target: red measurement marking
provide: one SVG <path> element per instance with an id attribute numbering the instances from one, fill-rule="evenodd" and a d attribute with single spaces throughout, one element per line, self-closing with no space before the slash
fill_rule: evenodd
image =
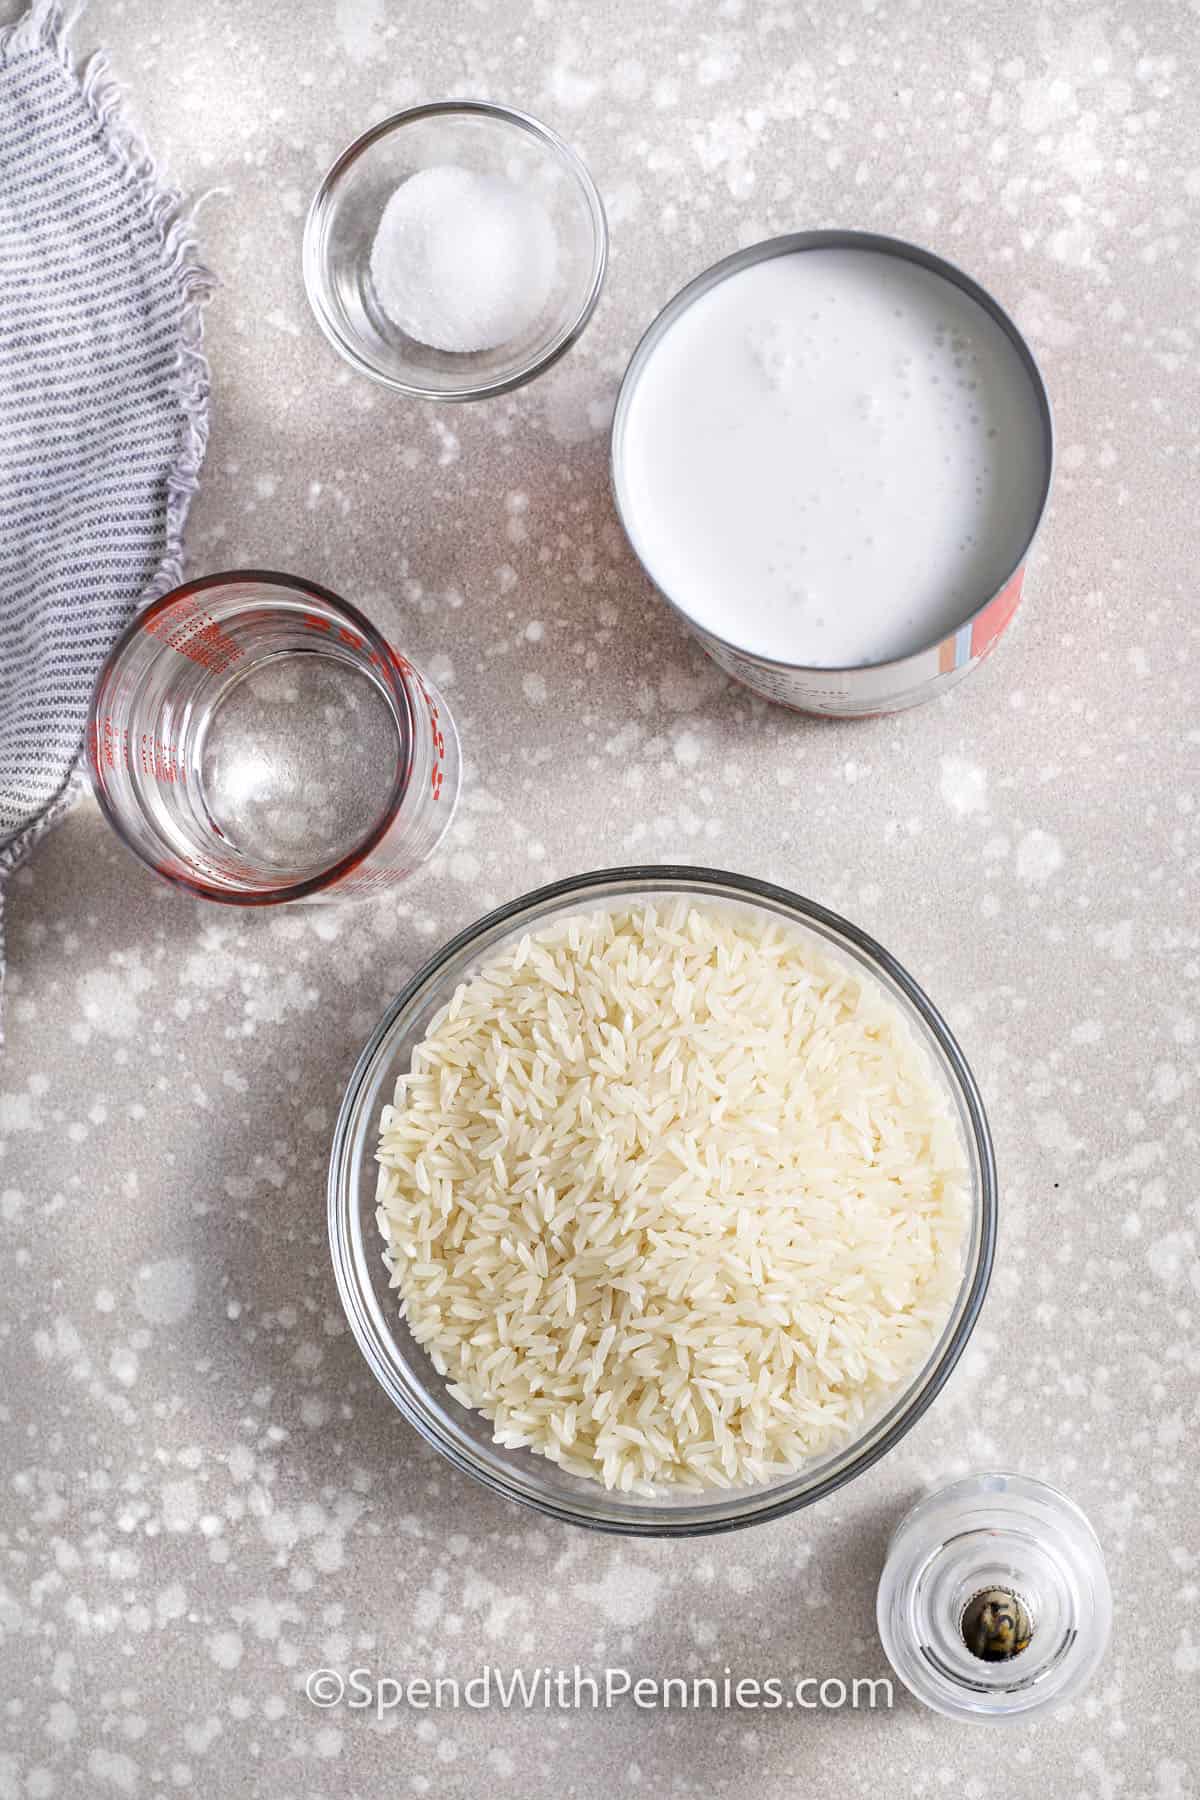
<path id="1" fill-rule="evenodd" d="M 436 761 L 439 765 L 445 759 L 445 737 L 440 727 L 438 709 L 418 672 L 408 660 L 391 646 L 387 645 L 387 653 L 394 667 L 404 679 L 415 684 L 423 697 L 430 717 L 431 738 Z M 444 782 L 444 775 L 441 767 L 435 766 L 431 776 L 431 786 L 434 799 L 439 798 Z M 373 663 L 378 661 L 378 653 L 372 651 L 368 659 Z"/>
<path id="2" fill-rule="evenodd" d="M 119 760 L 123 760 L 128 746 L 128 730 L 117 726 L 111 717 L 106 715 L 90 728 L 88 749 L 93 765 L 99 770 L 102 766 L 115 769 Z"/>
<path id="3" fill-rule="evenodd" d="M 339 628 L 338 635 L 340 641 L 356 649 L 362 648 L 362 639 L 355 632 L 344 626 Z"/>
<path id="4" fill-rule="evenodd" d="M 187 779 L 186 769 L 180 758 L 178 747 L 173 741 L 164 741 L 149 733 L 142 733 L 138 740 L 137 761 L 143 774 L 167 785 L 184 784 Z M 119 764 L 129 762 L 129 730 L 116 725 L 110 716 L 105 716 L 91 728 L 88 747 L 94 766 L 115 769 Z"/>
<path id="5" fill-rule="evenodd" d="M 166 612 L 147 620 L 145 630 L 208 672 L 220 673 L 242 658 L 242 647 L 227 635 L 195 596 L 184 596 Z"/>
<path id="6" fill-rule="evenodd" d="M 436 801 L 440 796 L 444 782 L 444 770 L 439 766 L 445 759 L 445 739 L 439 724 L 439 711 L 418 675 L 417 679 L 430 714 L 432 740 L 435 757 L 437 761 L 432 772 L 431 783 L 433 797 Z"/>
<path id="7" fill-rule="evenodd" d="M 144 773 L 167 785 L 186 782 L 186 772 L 178 757 L 178 751 L 175 743 L 165 743 L 145 732 L 139 741 L 139 760 Z"/>
<path id="8" fill-rule="evenodd" d="M 324 617 L 311 613 L 303 614 L 303 623 L 307 629 L 328 634 L 333 628 L 331 621 Z"/>

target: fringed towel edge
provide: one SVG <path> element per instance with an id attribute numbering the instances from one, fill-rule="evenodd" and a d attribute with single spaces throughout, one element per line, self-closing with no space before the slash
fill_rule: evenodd
<path id="1" fill-rule="evenodd" d="M 150 583 L 131 600 L 130 614 L 182 582 L 182 532 L 204 458 L 208 434 L 209 365 L 203 350 L 203 307 L 217 281 L 201 257 L 194 224 L 199 203 L 186 207 L 182 191 L 161 181 L 156 160 L 139 132 L 125 114 L 124 91 L 112 74 L 104 51 L 94 52 L 80 69 L 71 53 L 69 38 L 83 11 L 82 4 L 67 11 L 58 0 L 35 0 L 26 13 L 0 33 L 0 66 L 41 50 L 50 51 L 76 85 L 97 126 L 101 145 L 147 212 L 176 285 L 181 309 L 176 374 L 183 421 L 179 452 L 167 478 L 167 512 L 164 551 Z M 3 1044 L 4 884 L 48 828 L 66 813 L 85 790 L 81 743 L 61 789 L 45 809 L 0 847 L 0 1048 Z"/>

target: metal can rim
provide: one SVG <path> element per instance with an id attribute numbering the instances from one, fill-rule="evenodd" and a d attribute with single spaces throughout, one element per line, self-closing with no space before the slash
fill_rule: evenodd
<path id="1" fill-rule="evenodd" d="M 922 246 L 893 236 L 845 228 L 826 228 L 782 234 L 743 248 L 704 268 L 666 302 L 640 336 L 627 365 L 617 395 L 610 432 L 609 473 L 615 508 L 627 541 L 657 593 L 688 627 L 763 668 L 827 678 L 852 677 L 865 671 L 899 669 L 908 662 L 928 655 L 946 639 L 945 631 L 896 657 L 848 665 L 809 665 L 766 656 L 706 628 L 661 586 L 639 548 L 621 499 L 621 438 L 636 384 L 655 348 L 678 318 L 697 300 L 724 280 L 757 263 L 782 255 L 821 249 L 853 249 L 896 257 L 913 263 L 951 283 L 979 305 L 1008 338 L 1030 378 L 1043 431 L 1044 473 L 1038 504 L 1019 555 L 994 589 L 954 626 L 957 633 L 973 626 L 1025 565 L 1044 521 L 1053 481 L 1055 450 L 1053 415 L 1046 383 L 1034 352 L 1008 312 L 990 292 L 958 266 Z"/>

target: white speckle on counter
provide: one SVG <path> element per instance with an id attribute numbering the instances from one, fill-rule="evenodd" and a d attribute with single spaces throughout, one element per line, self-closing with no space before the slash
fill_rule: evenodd
<path id="1" fill-rule="evenodd" d="M 1033 1122 L 1035 1140 L 1039 1146 L 1058 1155 L 1064 1162 L 1074 1158 L 1083 1147 L 1082 1143 L 1075 1137 L 1062 1113 L 1048 1110 L 1036 1114 Z"/>
<path id="2" fill-rule="evenodd" d="M 334 0 L 333 13 L 339 45 L 353 64 L 365 63 L 380 52 L 383 42 L 383 29 L 386 23 L 385 0 Z"/>
<path id="3" fill-rule="evenodd" d="M 461 446 L 458 434 L 440 420 L 434 420 L 433 431 L 439 442 L 437 461 L 439 468 L 449 468 L 459 461 L 461 453 Z"/>
<path id="4" fill-rule="evenodd" d="M 1152 1081 L 1152 1093 L 1155 1103 L 1164 1106 L 1171 1105 L 1179 1099 L 1188 1085 L 1187 1077 L 1174 1065 L 1167 1063 L 1160 1063 L 1154 1069 Z"/>
<path id="5" fill-rule="evenodd" d="M 599 91 L 600 84 L 598 79 L 577 71 L 567 62 L 559 62 L 551 69 L 547 83 L 547 97 L 552 107 L 565 109 L 570 112 L 577 112 L 586 107 Z"/>
<path id="6" fill-rule="evenodd" d="M 164 1482 L 161 1489 L 162 1515 L 166 1530 L 173 1532 L 182 1532 L 190 1530 L 199 1518 L 200 1506 L 197 1484 L 192 1479 L 178 1479 Z"/>
<path id="7" fill-rule="evenodd" d="M 627 1629 L 644 1624 L 654 1617 L 663 1580 L 650 1568 L 626 1563 L 619 1558 L 612 1558 L 601 1582 L 594 1585 L 580 1585 L 576 1591 L 579 1602 L 597 1607 L 609 1624 Z"/>
<path id="8" fill-rule="evenodd" d="M 135 1796 L 139 1787 L 139 1766 L 126 1754 L 101 1748 L 92 1752 L 88 1759 L 88 1771 L 102 1789 L 129 1796 Z"/>
<path id="9" fill-rule="evenodd" d="M 135 959 L 126 967 L 94 968 L 78 980 L 77 991 L 80 1012 L 89 1027 L 105 1036 L 117 1039 L 129 1039 L 135 1035 L 141 1023 L 140 997 L 154 988 L 154 976 Z"/>
<path id="10" fill-rule="evenodd" d="M 212 1634 L 206 1641 L 210 1658 L 220 1669 L 233 1670 L 241 1663 L 243 1652 L 242 1639 L 236 1631 L 228 1630 Z"/>
<path id="11" fill-rule="evenodd" d="M 1147 1246 L 1146 1259 L 1152 1274 L 1165 1288 L 1174 1289 L 1188 1276 L 1196 1293 L 1200 1295 L 1200 1262 L 1196 1258 L 1193 1234 L 1176 1232 L 1164 1235 Z"/>
<path id="12" fill-rule="evenodd" d="M 985 769 L 961 757 L 942 757 L 941 765 L 940 792 L 947 805 L 955 812 L 961 815 L 981 814 L 987 812 L 987 775 Z"/>
<path id="13" fill-rule="evenodd" d="M 41 1122 L 35 1112 L 33 1096 L 29 1093 L 0 1092 L 0 1136 L 10 1133 L 42 1130 Z"/>
<path id="14" fill-rule="evenodd" d="M 319 1758 L 328 1760 L 340 1755 L 343 1743 L 343 1733 L 334 1726 L 325 1725 L 319 1728 L 314 1737 L 314 1747 Z"/>
<path id="15" fill-rule="evenodd" d="M 1100 947 L 1106 949 L 1111 957 L 1117 962 L 1126 962 L 1132 958 L 1134 943 L 1134 925 L 1132 919 L 1126 919 L 1109 929 L 1101 929 L 1097 934 L 1097 941 Z"/>
<path id="16" fill-rule="evenodd" d="M 127 1347 L 119 1347 L 113 1350 L 109 1359 L 109 1372 L 123 1387 L 132 1387 L 137 1379 L 139 1368 L 139 1359 L 135 1352 Z"/>
<path id="17" fill-rule="evenodd" d="M 1158 1758 L 1155 1764 L 1155 1800 L 1189 1800 L 1188 1790 L 1190 1783 L 1187 1765 L 1172 1757 Z"/>
<path id="18" fill-rule="evenodd" d="M 60 1700 L 51 1704 L 47 1711 L 46 1720 L 46 1730 L 48 1735 L 59 1743 L 67 1743 L 76 1736 L 79 1728 L 77 1715 L 75 1709 L 65 1701 Z"/>
<path id="19" fill-rule="evenodd" d="M 1021 881 L 1030 885 L 1043 885 L 1063 866 L 1064 854 L 1057 836 L 1036 828 L 1028 833 L 1018 843 L 1016 857 L 1016 872 Z"/>
<path id="20" fill-rule="evenodd" d="M 167 1325 L 177 1323 L 191 1311 L 195 1301 L 195 1274 L 191 1262 L 185 1259 L 166 1259 L 156 1263 L 144 1265 L 138 1270 L 134 1282 L 134 1302 L 140 1314 L 152 1324 Z"/>
<path id="21" fill-rule="evenodd" d="M 546 428 L 556 443 L 568 447 L 584 444 L 607 429 L 615 399 L 616 381 L 602 381 L 568 364 L 547 372 L 539 384 Z"/>
<path id="22" fill-rule="evenodd" d="M 175 1620 L 185 1616 L 187 1609 L 187 1595 L 181 1583 L 173 1582 L 163 1589 L 156 1598 L 155 1605 L 156 1618 L 160 1626 L 164 1626 Z"/>
<path id="23" fill-rule="evenodd" d="M 220 1719 L 214 1714 L 209 1714 L 203 1720 L 185 1725 L 183 1732 L 184 1745 L 194 1755 L 202 1756 L 206 1754 L 221 1735 L 222 1727 Z"/>

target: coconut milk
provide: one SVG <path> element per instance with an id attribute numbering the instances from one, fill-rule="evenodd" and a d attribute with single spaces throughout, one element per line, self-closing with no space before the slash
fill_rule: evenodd
<path id="1" fill-rule="evenodd" d="M 779 254 L 735 270 L 680 312 L 651 351 L 633 387 L 623 428 L 620 498 L 632 542 L 657 585 L 702 630 L 755 656 L 814 669 L 846 669 L 894 661 L 943 640 L 998 591 L 1021 562 L 1036 525 L 1048 479 L 1047 430 L 1034 378 L 1009 335 L 974 299 L 948 279 L 902 256 L 855 248 L 814 248 Z"/>

